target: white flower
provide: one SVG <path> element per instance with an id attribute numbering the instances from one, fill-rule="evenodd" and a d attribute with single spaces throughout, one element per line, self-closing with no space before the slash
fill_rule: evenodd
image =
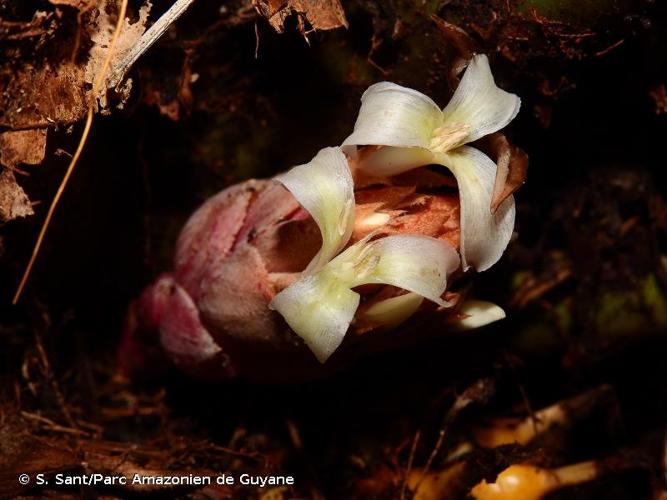
<path id="1" fill-rule="evenodd" d="M 451 246 L 443 241 L 421 235 L 398 235 L 375 239 L 372 233 L 335 256 L 349 241 L 354 225 L 354 189 L 346 158 L 340 148 L 325 148 L 310 163 L 298 166 L 276 178 L 292 193 L 305 209 L 309 211 L 321 230 L 323 242 L 322 248 L 299 278 L 273 298 L 270 307 L 278 311 L 294 331 L 305 341 L 320 362 L 324 362 L 340 345 L 359 306 L 360 296 L 351 289 L 364 284 L 390 284 L 426 298 L 442 306 L 447 305 L 441 298 L 446 289 L 447 277 L 459 266 L 459 256 Z M 396 314 L 404 318 L 406 307 L 403 300 L 385 304 L 384 313 L 396 321 Z"/>
<path id="2" fill-rule="evenodd" d="M 339 148 L 324 148 L 308 163 L 294 167 L 286 173 L 276 176 L 276 180 L 284 185 L 310 214 L 318 226 L 322 235 L 323 242 L 320 250 L 310 263 L 305 272 L 315 271 L 329 261 L 347 244 L 354 228 L 355 202 L 353 181 L 346 158 Z"/>
<path id="3" fill-rule="evenodd" d="M 442 110 L 428 97 L 416 91 L 388 82 L 381 82 L 370 87 L 363 95 L 361 109 L 352 134 L 343 142 L 343 150 L 354 156 L 357 146 L 371 145 L 386 146 L 361 161 L 360 168 L 378 176 L 392 176 L 427 164 L 440 164 L 450 169 L 458 181 L 461 207 L 461 252 L 464 268 L 472 266 L 481 271 L 489 268 L 500 258 L 510 239 L 514 225 L 515 209 L 513 196 L 504 201 L 494 214 L 490 209 L 497 166 L 493 161 L 477 149 L 464 145 L 505 127 L 518 113 L 521 101 L 516 95 L 505 92 L 496 86 L 485 55 L 476 55 L 470 62 L 449 104 Z"/>

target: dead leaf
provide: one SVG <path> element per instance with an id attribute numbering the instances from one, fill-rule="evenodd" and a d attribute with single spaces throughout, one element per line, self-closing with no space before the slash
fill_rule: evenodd
<path id="1" fill-rule="evenodd" d="M 72 64 L 63 64 L 57 67 L 46 65 L 40 68 L 27 66 L 14 75 L 0 97 L 0 126 L 15 129 L 28 129 L 43 128 L 57 124 L 70 124 L 77 121 L 85 115 L 87 105 L 84 87 L 84 73 L 82 69 Z"/>
<path id="2" fill-rule="evenodd" d="M 13 172 L 6 168 L 0 175 L 0 221 L 5 222 L 10 221 L 19 217 L 26 217 L 34 214 L 29 198 L 21 187 L 17 183 Z"/>
<path id="3" fill-rule="evenodd" d="M 281 34 L 284 30 L 284 25 L 287 18 L 294 13 L 302 19 L 304 18 L 310 24 L 314 30 L 329 30 L 348 26 L 344 11 L 339 0 L 255 0 L 255 6 L 257 10 L 262 16 L 266 18 L 275 30 Z"/>
<path id="4" fill-rule="evenodd" d="M 495 213 L 499 206 L 522 185 L 523 185 L 526 179 L 528 163 L 528 157 L 526 153 L 518 147 L 511 145 L 503 134 L 499 133 L 495 133 L 487 137 L 485 141 L 492 154 L 492 158 L 495 158 L 498 167 L 497 169 L 491 204 L 491 212 Z"/>
<path id="5" fill-rule="evenodd" d="M 45 155 L 46 141 L 47 131 L 43 127 L 42 129 L 11 131 L 0 133 L 0 162 L 7 167 L 13 168 L 20 164 L 37 165 L 41 163 Z"/>

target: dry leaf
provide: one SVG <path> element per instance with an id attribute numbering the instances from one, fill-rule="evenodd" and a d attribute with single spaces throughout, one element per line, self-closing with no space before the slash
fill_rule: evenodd
<path id="1" fill-rule="evenodd" d="M 484 139 L 491 152 L 491 157 L 495 159 L 498 167 L 497 169 L 491 205 L 491 210 L 493 214 L 503 202 L 510 196 L 524 183 L 526 179 L 528 163 L 528 157 L 526 153 L 518 147 L 511 145 L 503 134 L 499 133 L 495 133 Z"/>
<path id="2" fill-rule="evenodd" d="M 58 124 L 70 124 L 77 121 L 85 115 L 87 104 L 84 88 L 83 69 L 71 64 L 64 64 L 57 67 L 46 65 L 39 69 L 27 66 L 16 74 L 9 82 L 5 90 L 0 97 L 0 126 L 15 129 L 27 129 L 42 128 Z"/>
<path id="3" fill-rule="evenodd" d="M 302 19 L 304 18 L 310 24 L 314 30 L 329 30 L 348 26 L 344 11 L 339 0 L 255 0 L 255 6 L 259 13 L 267 19 L 275 30 L 281 34 L 284 30 L 284 25 L 287 18 L 294 13 Z"/>
<path id="4" fill-rule="evenodd" d="M 5 169 L 0 175 L 0 222 L 5 222 L 10 221 L 19 217 L 26 217 L 34 214 L 29 198 L 18 184 L 12 171 Z"/>
<path id="5" fill-rule="evenodd" d="M 11 131 L 0 133 L 0 162 L 4 165 L 11 168 L 15 167 L 20 164 L 39 165 L 45 157 L 46 140 L 47 132 L 43 127 L 42 129 Z"/>

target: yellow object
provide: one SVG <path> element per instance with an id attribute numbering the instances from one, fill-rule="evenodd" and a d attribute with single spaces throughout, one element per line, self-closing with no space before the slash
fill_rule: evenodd
<path id="1" fill-rule="evenodd" d="M 476 500 L 538 500 L 551 491 L 564 486 L 582 483 L 593 479 L 598 475 L 594 462 L 584 462 L 578 464 L 567 466 L 557 469 L 543 469 L 532 465 L 524 464 L 513 465 L 501 472 L 494 483 L 488 483 L 484 480 L 478 484 L 472 489 L 471 494 Z"/>

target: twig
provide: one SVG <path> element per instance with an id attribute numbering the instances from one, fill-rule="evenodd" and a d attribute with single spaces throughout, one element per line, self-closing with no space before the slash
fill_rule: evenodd
<path id="1" fill-rule="evenodd" d="M 446 435 L 447 430 L 451 424 L 463 410 L 473 403 L 483 401 L 489 398 L 493 392 L 494 386 L 493 379 L 485 378 L 476 381 L 465 390 L 456 400 L 445 416 L 439 432 L 438 438 L 434 447 L 422 471 L 421 475 L 413 488 L 415 492 L 419 490 L 419 488 L 425 479 L 434 461 L 441 449 Z"/>
<path id="2" fill-rule="evenodd" d="M 45 374 L 51 385 L 61 410 L 71 428 L 76 428 L 77 425 L 69 410 L 57 380 L 51 366 L 43 344 L 41 333 L 36 333 L 35 337 L 36 345 L 41 364 L 46 372 Z"/>
<path id="3" fill-rule="evenodd" d="M 47 429 L 56 432 L 64 433 L 68 434 L 88 436 L 90 434 L 87 432 L 79 429 L 68 427 L 63 426 L 43 416 L 25 411 L 21 411 L 21 415 L 25 418 L 34 421 L 38 422 L 45 425 Z"/>
<path id="4" fill-rule="evenodd" d="M 76 61 L 76 60 L 81 44 L 81 37 L 83 17 L 86 14 L 96 6 L 96 1 L 90 1 L 85 4 L 82 9 L 78 11 L 77 16 L 77 29 L 71 54 L 70 60 L 73 65 Z"/>
<path id="5" fill-rule="evenodd" d="M 264 457 L 258 452 L 248 453 L 231 449 L 229 448 L 217 445 L 212 444 L 209 445 L 211 449 L 240 458 L 252 460 L 258 462 L 264 461 Z"/>
<path id="6" fill-rule="evenodd" d="M 420 438 L 421 432 L 422 431 L 418 430 L 415 435 L 412 445 L 404 478 L 400 496 L 400 499 L 403 500 L 406 498 L 406 494 L 409 480 L 409 476 L 412 469 L 418 443 Z"/>
<path id="7" fill-rule="evenodd" d="M 418 491 L 421 485 L 425 479 L 432 465 L 435 458 L 439 452 L 441 448 L 444 441 L 445 434 L 445 430 L 443 427 L 439 432 L 438 438 L 434 447 L 431 453 L 428 458 L 426 463 L 423 469 L 422 473 L 414 487 L 414 492 Z"/>
<path id="8" fill-rule="evenodd" d="M 170 8 L 142 35 L 138 42 L 111 70 L 107 83 L 107 88 L 115 88 L 124 78 L 131 67 L 167 30 L 187 9 L 195 0 L 176 0 Z"/>
<path id="9" fill-rule="evenodd" d="M 254 24 L 255 38 L 256 38 L 255 51 L 254 55 L 255 59 L 258 59 L 260 44 L 260 36 L 259 27 L 257 22 L 256 20 Z"/>
<path id="10" fill-rule="evenodd" d="M 528 412 L 532 425 L 533 434 L 537 435 L 540 420 L 535 411 L 534 410 L 524 386 L 517 371 L 517 359 L 508 353 L 504 353 L 504 358 L 508 365 L 519 390 L 526 410 Z"/>
<path id="11" fill-rule="evenodd" d="M 663 489 L 667 494 L 667 427 L 665 430 L 663 441 L 663 450 L 662 471 L 662 481 Z"/>
<path id="12" fill-rule="evenodd" d="M 596 57 L 600 57 L 608 53 L 618 47 L 622 45 L 625 41 L 625 39 L 621 39 L 608 47 L 596 53 L 595 54 Z"/>

